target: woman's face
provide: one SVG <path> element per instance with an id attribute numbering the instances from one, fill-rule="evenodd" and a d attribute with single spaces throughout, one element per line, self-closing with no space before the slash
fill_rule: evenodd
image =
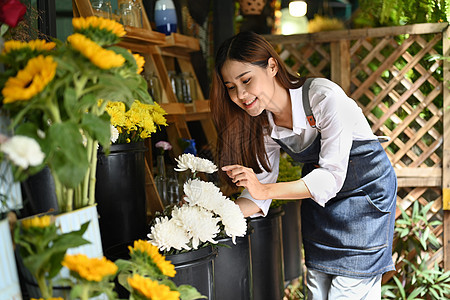
<path id="1" fill-rule="evenodd" d="M 277 67 L 274 59 L 270 57 L 268 67 L 264 68 L 248 63 L 240 62 L 232 60 L 227 60 L 224 64 L 221 70 L 223 80 L 231 100 L 244 110 L 251 116 L 258 116 L 265 109 L 270 109 L 275 89 L 275 76 L 277 71 Z"/>

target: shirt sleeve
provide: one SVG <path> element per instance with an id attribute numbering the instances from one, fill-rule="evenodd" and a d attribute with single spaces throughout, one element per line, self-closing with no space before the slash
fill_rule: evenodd
<path id="1" fill-rule="evenodd" d="M 347 169 L 353 138 L 353 127 L 356 126 L 355 120 L 361 121 L 358 110 L 357 104 L 347 96 L 340 87 L 321 87 L 320 91 L 315 92 L 312 84 L 310 92 L 311 105 L 316 121 L 316 125 L 321 134 L 321 150 L 319 156 L 319 167 L 315 169 L 304 177 L 302 177 L 313 198 L 319 205 L 324 206 L 327 201 L 335 196 L 342 187 L 346 177 Z"/>
<path id="2" fill-rule="evenodd" d="M 267 172 L 262 168 L 263 172 L 255 175 L 261 183 L 265 184 L 270 183 L 274 183 L 277 181 L 279 170 L 280 147 L 273 139 L 268 136 L 265 136 L 265 144 L 266 152 L 268 156 L 269 165 L 271 168 L 271 172 Z M 244 189 L 240 196 L 248 199 L 255 203 L 262 211 L 250 216 L 250 218 L 253 218 L 261 216 L 266 216 L 271 205 L 272 199 L 261 200 L 257 200 L 252 197 L 247 189 Z"/>

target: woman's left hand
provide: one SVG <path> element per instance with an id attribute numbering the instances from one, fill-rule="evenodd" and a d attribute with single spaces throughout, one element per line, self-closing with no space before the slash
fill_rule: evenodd
<path id="1" fill-rule="evenodd" d="M 252 197 L 257 200 L 263 200 L 267 199 L 265 192 L 265 185 L 261 183 L 257 178 L 252 168 L 248 168 L 240 165 L 228 165 L 222 167 L 222 170 L 226 172 L 227 175 L 231 178 L 232 182 L 236 184 L 236 186 L 242 186 L 246 188 L 249 192 Z"/>

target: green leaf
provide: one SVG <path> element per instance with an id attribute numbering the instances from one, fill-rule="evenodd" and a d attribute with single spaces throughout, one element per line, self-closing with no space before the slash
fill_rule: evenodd
<path id="1" fill-rule="evenodd" d="M 95 140 L 97 140 L 100 144 L 104 145 L 110 143 L 110 137 L 111 133 L 110 128 L 110 118 L 108 114 L 104 114 L 100 117 L 92 114 L 84 114 L 82 118 L 82 128 L 87 131 L 90 136 Z"/>
<path id="2" fill-rule="evenodd" d="M 403 299 L 406 299 L 406 294 L 404 288 L 402 284 L 398 278 L 394 276 L 393 278 L 396 284 L 401 295 L 402 300 Z"/>
<path id="3" fill-rule="evenodd" d="M 202 295 L 198 292 L 196 288 L 189 285 L 180 285 L 179 287 L 178 285 L 178 290 L 180 293 L 180 299 L 183 300 L 206 299 L 207 299 L 207 297 Z"/>
<path id="4" fill-rule="evenodd" d="M 82 142 L 82 137 L 78 127 L 76 124 L 70 122 L 53 124 L 49 130 L 48 137 L 52 144 L 53 154 L 50 161 L 49 160 L 50 167 L 56 174 L 62 184 L 70 188 L 75 188 L 83 179 L 87 171 L 89 166 L 86 149 Z"/>
<path id="5" fill-rule="evenodd" d="M 408 296 L 407 300 L 415 300 L 418 295 L 423 291 L 423 287 L 419 287 L 419 288 L 414 289 Z"/>
<path id="6" fill-rule="evenodd" d="M 64 91 L 64 97 L 63 95 L 65 111 L 67 112 L 67 113 L 71 118 L 72 119 L 77 119 L 73 116 L 75 116 L 77 111 L 75 108 L 77 104 L 77 97 L 75 89 L 71 87 L 67 87 Z"/>

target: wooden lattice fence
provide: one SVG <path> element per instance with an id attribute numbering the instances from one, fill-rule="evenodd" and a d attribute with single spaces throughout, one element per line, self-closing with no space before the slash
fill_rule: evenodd
<path id="1" fill-rule="evenodd" d="M 434 202 L 427 216 L 429 220 L 441 220 L 443 225 L 433 228 L 443 248 L 430 250 L 430 264 L 437 262 L 447 270 L 450 270 L 450 188 L 450 155 L 449 88 L 449 63 L 445 60 L 431 59 L 437 55 L 449 55 L 448 23 L 437 23 L 381 28 L 348 30 L 284 36 L 272 35 L 265 36 L 275 47 L 292 72 L 305 76 L 326 77 L 338 83 L 358 104 L 364 112 L 374 132 L 378 135 L 388 136 L 390 140 L 383 145 L 395 169 L 398 178 L 397 217 L 401 214 L 401 208 L 410 213 L 414 202 L 418 201 L 423 205 Z"/>

